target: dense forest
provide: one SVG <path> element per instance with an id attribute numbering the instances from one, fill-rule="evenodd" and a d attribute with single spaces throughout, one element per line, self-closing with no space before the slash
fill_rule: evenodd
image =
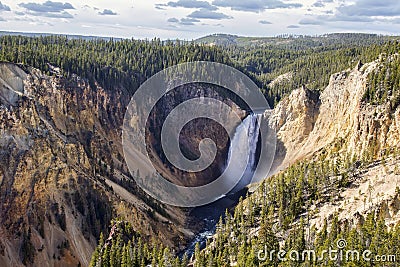
<path id="1" fill-rule="evenodd" d="M 371 104 L 378 105 L 386 103 L 390 103 L 391 110 L 394 110 L 400 103 L 400 58 L 398 54 L 382 54 L 379 61 L 379 66 L 377 70 L 373 72 L 369 76 L 369 82 L 365 96 L 365 100 Z"/>
<path id="2" fill-rule="evenodd" d="M 93 254 L 90 266 L 105 266 L 109 267 L 114 266 L 122 266 L 127 267 L 140 266 L 140 267 L 149 265 L 154 266 L 169 266 L 184 267 L 189 263 L 189 259 L 186 255 L 182 258 L 177 257 L 169 248 L 164 246 L 160 243 L 153 239 L 149 245 L 143 241 L 138 233 L 135 233 L 130 224 L 126 222 L 116 220 L 112 222 L 113 226 L 111 230 L 111 239 L 105 240 L 102 233 L 99 240 L 99 244 Z"/>
<path id="3" fill-rule="evenodd" d="M 92 83 L 96 82 L 108 89 L 119 87 L 125 88 L 129 93 L 133 93 L 145 80 L 163 69 L 183 62 L 200 61 L 211 61 L 229 64 L 229 58 L 221 49 L 191 44 L 182 44 L 178 42 L 163 42 L 158 39 L 148 41 L 136 40 L 112 40 L 96 39 L 92 40 L 76 39 L 60 36 L 50 36 L 33 38 L 21 36 L 1 36 L 0 41 L 0 60 L 23 64 L 37 68 L 48 74 L 60 74 L 66 76 L 76 74 Z"/>
<path id="4" fill-rule="evenodd" d="M 123 87 L 131 94 L 148 78 L 165 68 L 184 62 L 201 61 L 210 61 L 222 63 L 235 67 L 251 77 L 256 84 L 261 88 L 271 106 L 275 105 L 283 96 L 305 84 L 309 89 L 321 91 L 328 83 L 331 74 L 350 68 L 355 67 L 358 62 L 371 62 L 384 53 L 390 55 L 399 50 L 400 42 L 388 37 L 383 37 L 372 35 L 348 35 L 344 34 L 315 38 L 275 38 L 265 44 L 254 46 L 246 46 L 234 45 L 223 47 L 175 41 L 162 41 L 158 39 L 144 41 L 140 40 L 114 40 L 94 39 L 90 40 L 71 38 L 60 36 L 31 37 L 17 36 L 0 36 L 0 60 L 24 64 L 35 67 L 49 74 L 58 74 L 58 70 L 65 76 L 76 74 L 87 79 L 92 83 L 96 82 L 108 89 L 115 87 Z M 281 74 L 290 74 L 290 79 L 284 79 L 276 83 L 270 83 Z"/>
<path id="5" fill-rule="evenodd" d="M 330 76 L 334 73 L 355 67 L 359 61 L 363 63 L 374 61 L 382 54 L 393 55 L 395 51 L 399 51 L 400 45 L 399 41 L 392 41 L 384 42 L 384 40 L 377 39 L 375 44 L 366 41 L 367 45 L 362 43 L 362 41 L 346 44 L 336 43 L 329 43 L 325 46 L 317 47 L 312 46 L 308 47 L 303 45 L 301 49 L 293 44 L 287 48 L 274 45 L 250 48 L 236 47 L 237 46 L 228 47 L 229 53 L 233 61 L 236 62 L 238 68 L 243 70 L 251 76 L 263 90 L 273 107 L 285 95 L 289 93 L 294 89 L 306 85 L 309 89 L 321 91 L 328 85 Z M 285 74 L 289 74 L 288 78 L 275 83 L 270 83 L 279 76 Z"/>

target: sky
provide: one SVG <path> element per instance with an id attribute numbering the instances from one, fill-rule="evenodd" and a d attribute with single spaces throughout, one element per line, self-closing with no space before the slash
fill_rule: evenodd
<path id="1" fill-rule="evenodd" d="M 338 32 L 358 32 L 400 35 L 400 0 L 394 0 L 215 0 L 115 0 L 111 1 L 101 0 L 88 0 L 84 1 L 72 0 L 63 1 L 31 0 L 0 0 L 0 31 L 31 32 L 88 35 L 144 39 L 151 38 L 192 40 L 209 34 L 222 33 L 244 36 L 274 36 L 282 34 L 315 35 Z"/>

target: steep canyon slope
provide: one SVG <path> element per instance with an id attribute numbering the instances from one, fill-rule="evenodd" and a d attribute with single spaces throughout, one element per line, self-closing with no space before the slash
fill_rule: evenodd
<path id="1" fill-rule="evenodd" d="M 98 85 L 94 88 L 85 81 L 76 76 L 70 78 L 46 76 L 37 69 L 9 63 L 0 63 L 0 132 L 0 266 L 18 266 L 22 264 L 41 266 L 87 266 L 100 232 L 106 232 L 112 218 L 120 216 L 126 218 L 140 231 L 144 238 L 155 236 L 172 246 L 184 241 L 190 233 L 183 229 L 178 229 L 183 222 L 172 222 L 164 216 L 172 213 L 174 218 L 182 218 L 183 214 L 180 210 L 166 211 L 158 204 L 151 201 L 132 183 L 123 160 L 120 136 L 123 115 L 129 100 L 124 89 L 105 90 Z M 159 231 L 167 227 L 169 231 Z"/>
<path id="2" fill-rule="evenodd" d="M 339 151 L 352 157 L 360 158 L 372 148 L 375 154 L 398 147 L 400 139 L 399 125 L 400 121 L 400 109 L 395 107 L 394 111 L 389 101 L 380 105 L 372 105 L 364 100 L 369 81 L 367 77 L 383 63 L 381 59 L 364 65 L 360 63 L 353 69 L 349 69 L 332 75 L 329 84 L 320 95 L 303 87 L 294 91 L 277 105 L 274 110 L 267 111 L 264 116 L 268 122 L 276 131 L 279 139 L 277 157 L 274 172 L 284 169 L 296 161 L 312 157 L 316 152 L 320 152 L 324 149 L 330 153 Z"/>

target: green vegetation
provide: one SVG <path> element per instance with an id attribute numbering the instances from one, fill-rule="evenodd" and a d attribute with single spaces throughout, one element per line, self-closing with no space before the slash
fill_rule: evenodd
<path id="1" fill-rule="evenodd" d="M 96 82 L 106 88 L 122 87 L 132 93 L 148 78 L 164 68 L 180 63 L 194 61 L 213 61 L 234 66 L 250 76 L 263 91 L 271 106 L 275 105 L 283 96 L 304 85 L 313 90 L 323 90 L 328 83 L 331 75 L 336 72 L 355 67 L 358 61 L 369 62 L 375 60 L 382 53 L 392 54 L 399 51 L 399 42 L 393 37 L 363 34 L 334 34 L 319 37 L 299 36 L 283 36 L 271 38 L 251 38 L 221 35 L 211 36 L 198 40 L 194 43 L 165 41 L 154 39 L 150 41 L 130 40 L 80 39 L 57 36 L 29 37 L 19 36 L 0 36 L 0 60 L 24 64 L 35 67 L 49 74 L 58 74 L 51 66 L 60 67 L 60 73 L 66 76 L 76 74 L 89 80 L 92 84 Z M 269 84 L 278 76 L 290 72 L 291 78 L 278 83 L 273 86 Z M 207 45 L 216 41 L 227 39 L 232 41 L 225 47 Z"/>
<path id="2" fill-rule="evenodd" d="M 323 261 L 318 261 L 324 250 L 336 250 L 338 240 L 347 240 L 346 250 L 358 250 L 361 256 L 363 251 L 370 250 L 372 254 L 371 258 L 377 255 L 396 255 L 399 251 L 399 242 L 400 224 L 391 228 L 385 226 L 384 215 L 378 208 L 372 209 L 366 217 L 358 219 L 358 224 L 354 225 L 352 221 L 339 221 L 337 215 L 324 223 L 322 229 L 318 230 L 310 226 L 309 221 L 313 216 L 316 209 L 324 203 L 334 203 L 341 189 L 350 185 L 357 180 L 358 173 L 367 163 L 353 162 L 348 156 L 343 159 L 337 157 L 335 161 L 330 161 L 319 159 L 307 163 L 303 162 L 290 167 L 285 171 L 263 182 L 259 189 L 253 194 L 248 196 L 239 203 L 232 214 L 226 213 L 224 220 L 221 218 L 216 234 L 205 250 L 197 252 L 195 266 L 224 266 L 235 263 L 240 266 L 371 266 L 369 262 L 360 257 L 360 261 L 341 259 L 332 259 L 326 254 Z M 301 254 L 309 249 L 316 252 L 316 259 L 307 257 L 291 260 L 292 251 L 297 251 Z M 288 253 L 280 260 L 276 253 L 282 249 Z M 396 266 L 397 262 L 387 262 L 385 266 Z M 270 251 L 275 251 L 274 256 L 270 257 Z M 258 260 L 258 253 L 261 249 L 261 256 Z M 400 199 L 399 193 L 395 198 Z"/>
<path id="3" fill-rule="evenodd" d="M 134 231 L 129 223 L 121 221 L 112 221 L 111 239 L 104 240 L 103 234 L 101 234 L 98 246 L 93 254 L 90 264 L 91 267 L 97 266 L 112 267 L 116 266 L 127 267 L 143 267 L 149 265 L 163 267 L 172 266 L 179 267 L 187 266 L 188 261 L 187 257 L 180 258 L 175 256 L 173 252 L 169 248 L 162 245 L 154 239 L 150 244 L 145 243 L 140 236 Z"/>
<path id="4" fill-rule="evenodd" d="M 317 46 L 301 44 L 296 45 L 297 39 L 291 42 L 287 41 L 292 45 L 283 46 L 279 44 L 270 44 L 262 46 L 250 47 L 242 47 L 232 46 L 227 48 L 229 55 L 231 55 L 232 61 L 236 63 L 238 68 L 249 74 L 258 84 L 265 94 L 270 103 L 274 106 L 284 96 L 290 93 L 291 91 L 304 85 L 313 90 L 322 91 L 328 84 L 332 74 L 351 68 L 355 68 L 358 62 L 371 62 L 375 60 L 383 53 L 390 55 L 400 51 L 400 41 L 391 41 L 385 42 L 385 38 L 367 39 L 353 39 L 347 43 L 342 42 L 347 39 L 343 39 L 339 38 L 337 43 L 328 41 L 326 45 Z M 290 77 L 274 84 L 270 83 L 281 74 L 290 74 Z M 325 39 L 321 37 L 319 41 L 324 43 Z"/>
<path id="5" fill-rule="evenodd" d="M 387 103 L 390 103 L 391 110 L 395 110 L 400 103 L 400 58 L 398 54 L 396 55 L 388 56 L 382 55 L 379 67 L 369 75 L 369 81 L 366 92 L 364 98 L 367 102 L 375 105 L 379 105 Z M 400 43 L 398 48 L 397 53 L 400 49 Z"/>
<path id="6" fill-rule="evenodd" d="M 184 62 L 197 61 L 212 61 L 224 63 L 229 63 L 228 57 L 223 53 L 221 49 L 191 44 L 182 44 L 178 42 L 161 42 L 158 38 L 150 41 L 130 40 L 113 40 L 95 39 L 91 40 L 75 39 L 59 36 L 52 36 L 31 38 L 20 36 L 1 36 L 0 41 L 0 60 L 24 64 L 35 67 L 49 74 L 56 72 L 50 65 L 60 68 L 60 72 L 66 76 L 76 74 L 87 79 L 93 84 L 97 82 L 102 86 L 108 89 L 116 87 L 122 87 L 133 93 L 145 80 L 164 68 Z"/>
<path id="7" fill-rule="evenodd" d="M 362 258 L 363 251 L 372 251 L 368 257 L 397 255 L 400 250 L 400 224 L 389 229 L 385 224 L 384 213 L 378 208 L 372 208 L 366 217 L 359 216 L 357 225 L 350 221 L 339 221 L 337 214 L 324 222 L 322 228 L 318 230 L 310 226 L 309 221 L 313 216 L 316 209 L 325 203 L 334 203 L 340 190 L 357 181 L 360 171 L 369 163 L 356 161 L 347 156 L 341 157 L 335 155 L 335 161 L 325 159 L 326 154 L 313 161 L 297 163 L 281 173 L 263 182 L 257 191 L 241 200 L 232 213 L 228 211 L 220 220 L 214 237 L 202 251 L 197 243 L 191 263 L 194 267 L 215 266 L 229 266 L 233 264 L 244 267 L 263 266 L 371 266 L 370 262 Z M 127 231 L 113 231 L 119 233 L 105 244 L 102 236 L 92 259 L 92 266 L 145 266 L 150 263 L 154 266 L 187 266 L 188 260 L 186 256 L 182 259 L 174 257 L 172 251 L 153 241 L 146 245 L 139 237 L 122 240 Z M 335 250 L 340 239 L 347 242 L 344 252 L 355 250 L 360 252 L 360 261 L 345 257 L 332 259 L 326 254 L 324 260 L 319 260 L 324 251 Z M 304 256 L 300 256 L 307 250 L 315 250 L 316 258 Z M 288 253 L 281 260 L 277 256 L 279 249 Z M 299 260 L 290 260 L 297 255 L 289 253 L 296 250 L 300 253 Z M 397 262 L 385 262 L 386 266 L 396 266 Z M 400 189 L 395 197 L 400 200 Z M 269 256 L 272 250 L 276 251 L 273 257 Z M 269 255 L 264 260 L 265 253 Z"/>
<path id="8" fill-rule="evenodd" d="M 395 39 L 397 37 L 392 37 L 373 34 L 351 33 L 336 33 L 332 34 L 328 34 L 320 36 L 294 35 L 285 34 L 274 37 L 246 37 L 224 34 L 215 34 L 206 36 L 195 40 L 195 43 L 200 44 L 224 46 L 225 47 L 234 46 L 248 48 L 261 47 L 271 45 L 273 45 L 277 48 L 296 50 L 304 50 L 310 48 L 333 46 L 347 46 L 370 45 Z"/>

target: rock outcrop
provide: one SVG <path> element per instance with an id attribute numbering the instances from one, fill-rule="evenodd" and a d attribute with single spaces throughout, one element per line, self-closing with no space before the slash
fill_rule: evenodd
<path id="1" fill-rule="evenodd" d="M 106 232 L 112 218 L 119 216 L 126 218 L 146 238 L 153 236 L 172 246 L 178 244 L 182 245 L 191 233 L 180 226 L 184 224 L 184 213 L 178 209 L 170 210 L 147 199 L 145 194 L 135 186 L 123 161 L 121 139 L 121 127 L 125 109 L 130 99 L 122 88 L 106 90 L 97 85 L 91 86 L 84 80 L 76 76 L 68 77 L 49 77 L 35 69 L 8 63 L 0 63 L 0 247 L 0 266 L 21 266 L 22 264 L 40 266 L 87 266 L 101 231 Z M 172 223 L 170 218 L 177 218 Z"/>
<path id="2" fill-rule="evenodd" d="M 230 113 L 226 118 L 221 118 L 225 125 L 220 125 L 219 123 L 207 118 L 197 118 L 197 112 L 200 108 L 190 106 L 187 114 L 193 115 L 194 119 L 184 126 L 179 135 L 180 139 L 180 147 L 185 157 L 194 160 L 200 157 L 199 145 L 201 141 L 207 138 L 213 140 L 216 146 L 216 155 L 212 163 L 204 170 L 196 172 L 189 172 L 183 171 L 170 164 L 163 152 L 161 148 L 161 130 L 168 115 L 180 104 L 192 99 L 203 97 L 219 100 L 228 106 L 243 119 L 247 115 L 243 108 L 231 100 L 231 96 L 223 95 L 224 89 L 219 92 L 217 88 L 207 85 L 196 84 L 190 85 L 180 86 L 169 92 L 163 98 L 161 104 L 156 106 L 150 116 L 149 124 L 153 132 L 151 136 L 147 136 L 149 147 L 148 151 L 153 158 L 153 164 L 163 176 L 176 184 L 187 186 L 199 186 L 207 184 L 219 177 L 225 168 L 230 143 L 229 138 L 229 134 L 226 129 L 234 129 L 238 126 L 234 124 L 235 120 L 229 117 Z M 210 110 L 211 114 L 217 114 L 222 117 L 223 112 L 221 106 L 217 105 L 211 105 Z"/>
<path id="3" fill-rule="evenodd" d="M 346 153 L 353 156 L 360 157 L 373 148 L 375 153 L 381 153 L 388 149 L 398 146 L 400 139 L 399 129 L 400 109 L 391 111 L 389 103 L 379 106 L 372 106 L 363 100 L 367 86 L 368 76 L 379 64 L 378 60 L 355 68 L 332 75 L 329 85 L 322 92 L 319 96 L 304 87 L 294 91 L 280 102 L 274 110 L 266 112 L 264 117 L 272 128 L 276 129 L 278 138 L 276 162 L 273 173 L 281 170 L 298 160 L 308 158 L 324 148 L 330 150 L 334 147 L 340 149 L 341 153 Z"/>

